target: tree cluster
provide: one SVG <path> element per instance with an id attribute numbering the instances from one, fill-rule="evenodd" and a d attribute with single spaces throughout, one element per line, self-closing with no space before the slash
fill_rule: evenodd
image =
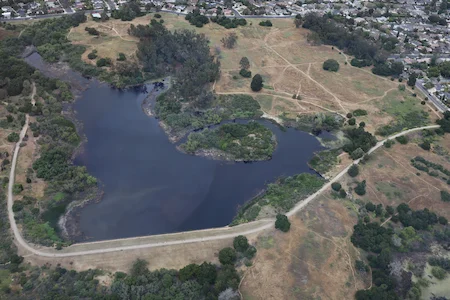
<path id="1" fill-rule="evenodd" d="M 130 34 L 140 38 L 138 46 L 138 55 L 144 67 L 144 71 L 149 73 L 154 77 L 159 77 L 170 74 L 175 74 L 176 82 L 174 87 L 180 97 L 187 100 L 195 98 L 204 91 L 205 85 L 217 79 L 219 75 L 219 63 L 214 57 L 210 55 L 210 50 L 208 44 L 208 40 L 205 36 L 186 30 L 171 32 L 158 22 L 154 22 L 152 25 L 148 26 L 139 25 L 130 27 Z"/>
<path id="2" fill-rule="evenodd" d="M 201 14 L 199 9 L 194 9 L 193 11 L 187 14 L 185 18 L 190 24 L 200 28 L 204 25 L 209 23 L 209 18 Z"/>
<path id="3" fill-rule="evenodd" d="M 374 146 L 376 145 L 377 139 L 370 133 L 365 131 L 361 126 L 357 128 L 352 128 L 345 131 L 346 135 L 350 142 L 343 146 L 343 150 L 351 155 L 352 159 L 357 159 L 361 157 Z"/>
<path id="4" fill-rule="evenodd" d="M 226 28 L 227 29 L 233 28 L 237 28 L 239 26 L 243 26 L 247 25 L 247 21 L 245 19 L 241 18 L 233 18 L 233 19 L 225 17 L 226 16 L 218 16 L 214 17 L 211 17 L 211 22 L 216 23 Z"/>

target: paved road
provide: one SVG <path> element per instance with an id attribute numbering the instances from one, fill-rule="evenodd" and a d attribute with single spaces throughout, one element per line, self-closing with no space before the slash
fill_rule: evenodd
<path id="1" fill-rule="evenodd" d="M 24 240 L 17 226 L 12 208 L 13 204 L 13 189 L 15 177 L 15 172 L 20 146 L 28 128 L 29 120 L 29 116 L 26 114 L 26 122 L 20 134 L 20 138 L 15 147 L 12 161 L 9 184 L 8 185 L 8 196 L 7 203 L 9 220 L 15 239 L 16 245 L 35 255 L 45 257 L 71 257 L 114 252 L 149 248 L 163 246 L 176 245 L 233 238 L 238 235 L 249 235 L 273 227 L 274 219 L 262 220 L 263 224 L 254 228 L 248 229 L 243 228 L 242 232 L 234 229 L 232 233 L 218 233 L 220 234 L 199 238 L 192 238 L 173 240 L 165 242 L 144 243 L 144 244 L 124 246 L 108 247 L 108 242 L 117 241 L 121 240 L 104 241 L 89 243 L 75 244 L 79 246 L 89 247 L 91 245 L 96 245 L 94 250 L 71 251 L 70 246 L 63 250 L 67 252 L 56 252 L 56 250 L 50 248 L 44 249 L 38 249 L 33 247 Z M 346 174 L 351 165 L 347 167 L 315 193 L 298 203 L 287 215 L 291 216 L 301 210 L 312 201 L 320 194 L 331 186 L 332 183 L 337 181 Z M 385 141 L 415 131 L 426 129 L 438 128 L 438 125 L 431 125 L 407 130 L 397 134 L 377 143 L 373 148 L 369 150 L 369 154 L 373 152 L 383 145 Z M 225 227 L 220 229 L 213 229 L 203 230 L 203 232 L 209 231 L 212 233 L 219 231 L 232 231 L 232 227 Z M 142 237 L 138 238 L 120 239 L 122 240 L 132 240 L 141 241 Z M 103 243 L 105 244 L 105 248 L 97 248 Z M 353 162 L 358 165 L 361 158 Z"/>
<path id="2" fill-rule="evenodd" d="M 417 81 L 416 82 L 415 86 L 431 101 L 438 110 L 442 113 L 448 110 L 450 109 L 444 104 L 434 95 L 428 92 L 428 90 L 423 86 L 421 82 Z"/>

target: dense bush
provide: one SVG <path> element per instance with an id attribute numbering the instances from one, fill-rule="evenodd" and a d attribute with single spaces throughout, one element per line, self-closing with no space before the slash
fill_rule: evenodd
<path id="1" fill-rule="evenodd" d="M 327 59 L 323 64 L 323 69 L 327 71 L 337 72 L 339 69 L 339 64 L 336 60 L 332 59 Z"/>
<path id="2" fill-rule="evenodd" d="M 251 71 L 245 69 L 241 69 L 239 73 L 242 76 L 246 78 L 250 78 L 252 74 Z"/>
<path id="3" fill-rule="evenodd" d="M 354 226 L 354 231 L 351 237 L 351 240 L 354 245 L 364 250 L 372 252 L 379 253 L 384 249 L 390 248 L 391 238 L 393 234 L 393 230 L 384 228 L 380 226 L 380 224 L 375 222 L 366 224 L 362 222 L 358 222 L 358 224 Z"/>
<path id="4" fill-rule="evenodd" d="M 361 109 L 357 109 L 353 111 L 353 116 L 357 117 L 358 116 L 364 116 L 368 114 L 366 110 Z"/>
<path id="5" fill-rule="evenodd" d="M 441 199 L 442 201 L 446 202 L 450 202 L 450 193 L 446 191 L 440 191 Z"/>
<path id="6" fill-rule="evenodd" d="M 9 134 L 7 138 L 8 142 L 14 143 L 19 141 L 20 137 L 18 136 L 20 135 L 15 132 L 13 132 Z"/>
<path id="7" fill-rule="evenodd" d="M 280 230 L 284 232 L 288 232 L 290 228 L 291 225 L 289 220 L 286 215 L 278 214 L 277 213 L 275 224 L 275 228 Z"/>
<path id="8" fill-rule="evenodd" d="M 119 53 L 118 56 L 117 60 L 120 61 L 125 61 L 126 59 L 126 55 L 123 53 Z"/>
<path id="9" fill-rule="evenodd" d="M 261 26 L 266 27 L 272 27 L 273 24 L 272 23 L 270 20 L 264 20 L 266 21 L 262 21 L 258 24 Z"/>
<path id="10" fill-rule="evenodd" d="M 107 67 L 111 66 L 112 61 L 111 60 L 110 58 L 101 58 L 97 60 L 96 65 L 98 67 Z"/>
<path id="11" fill-rule="evenodd" d="M 407 136 L 403 135 L 395 138 L 397 139 L 396 140 L 401 144 L 407 144 L 409 140 Z"/>
<path id="12" fill-rule="evenodd" d="M 91 35 L 99 36 L 100 35 L 99 31 L 94 28 L 90 27 L 85 27 L 85 31 L 86 31 Z"/>

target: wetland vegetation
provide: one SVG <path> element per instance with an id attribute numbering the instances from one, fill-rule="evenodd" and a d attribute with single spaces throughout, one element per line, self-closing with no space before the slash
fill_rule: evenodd
<path id="1" fill-rule="evenodd" d="M 203 153 L 205 155 L 210 156 L 203 150 L 212 149 L 212 157 L 238 161 L 251 161 L 266 160 L 271 158 L 276 146 L 276 138 L 272 132 L 264 126 L 254 121 L 247 124 L 225 124 L 212 130 L 206 129 L 200 132 L 196 132 L 189 134 L 187 142 L 181 145 L 181 148 L 187 152 L 193 154 Z"/>

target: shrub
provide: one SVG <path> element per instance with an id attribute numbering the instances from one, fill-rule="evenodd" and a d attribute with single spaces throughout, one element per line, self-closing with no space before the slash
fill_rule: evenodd
<path id="1" fill-rule="evenodd" d="M 350 157 L 354 160 L 358 159 L 364 156 L 365 152 L 360 148 L 355 149 L 352 153 L 351 151 Z"/>
<path id="2" fill-rule="evenodd" d="M 251 87 L 252 91 L 253 91 L 257 92 L 261 90 L 263 86 L 263 80 L 261 75 L 260 74 L 256 74 L 253 78 L 251 83 Z"/>
<path id="3" fill-rule="evenodd" d="M 344 190 L 346 189 L 341 188 L 339 191 L 339 196 L 342 198 L 346 198 L 347 194 L 348 193 Z"/>
<path id="4" fill-rule="evenodd" d="M 95 28 L 89 27 L 85 27 L 85 31 L 86 31 L 91 35 L 99 36 L 100 34 Z"/>
<path id="5" fill-rule="evenodd" d="M 241 69 L 239 73 L 242 77 L 249 78 L 250 78 L 252 73 L 250 73 L 252 72 L 245 69 Z"/>
<path id="6" fill-rule="evenodd" d="M 248 249 L 249 245 L 248 240 L 245 236 L 241 235 L 235 237 L 233 242 L 233 246 L 236 251 L 240 252 L 244 252 Z"/>
<path id="7" fill-rule="evenodd" d="M 366 125 L 366 123 L 364 122 L 360 122 L 359 125 L 359 127 L 364 128 Z"/>
<path id="8" fill-rule="evenodd" d="M 445 202 L 450 202 L 450 193 L 446 191 L 441 191 L 440 194 L 441 196 L 441 200 Z"/>
<path id="9" fill-rule="evenodd" d="M 20 135 L 14 132 L 10 134 L 9 134 L 7 138 L 8 142 L 18 142 L 20 138 L 19 136 Z"/>
<path id="10" fill-rule="evenodd" d="M 101 67 L 110 66 L 111 64 L 111 59 L 109 58 L 101 58 L 99 59 L 98 59 L 96 63 L 97 67 Z"/>
<path id="11" fill-rule="evenodd" d="M 333 182 L 331 186 L 333 190 L 338 192 L 342 188 L 341 184 L 337 182 Z"/>
<path id="12" fill-rule="evenodd" d="M 438 222 L 442 225 L 446 225 L 448 224 L 448 220 L 444 217 L 440 216 L 438 218 Z"/>
<path id="13" fill-rule="evenodd" d="M 220 250 L 219 255 L 219 260 L 222 265 L 231 265 L 235 263 L 236 259 L 236 252 L 233 248 L 229 247 L 227 247 Z"/>
<path id="14" fill-rule="evenodd" d="M 356 117 L 357 116 L 364 116 L 368 114 L 366 110 L 360 109 L 356 109 L 358 110 L 353 111 L 353 115 Z"/>
<path id="15" fill-rule="evenodd" d="M 124 53 L 119 53 L 118 56 L 117 60 L 120 61 L 125 61 L 126 59 L 126 57 Z"/>
<path id="16" fill-rule="evenodd" d="M 251 259 L 254 257 L 257 251 L 257 249 L 253 246 L 249 246 L 247 250 L 246 250 L 244 254 L 246 258 Z"/>
<path id="17" fill-rule="evenodd" d="M 431 272 L 434 277 L 439 280 L 443 280 L 447 275 L 445 270 L 440 267 L 436 266 L 432 268 Z"/>
<path id="18" fill-rule="evenodd" d="M 346 116 L 348 119 L 352 118 L 353 117 L 352 113 L 347 113 Z"/>
<path id="19" fill-rule="evenodd" d="M 327 59 L 323 64 L 323 69 L 327 71 L 337 72 L 339 69 L 339 64 L 336 60 L 332 59 Z"/>
<path id="20" fill-rule="evenodd" d="M 403 136 L 396 137 L 396 140 L 401 144 L 407 144 L 409 140 L 408 137 L 403 135 Z"/>
<path id="21" fill-rule="evenodd" d="M 14 184 L 13 189 L 13 194 L 18 194 L 22 192 L 23 190 L 24 189 L 22 184 Z"/>
<path id="22" fill-rule="evenodd" d="M 361 196 L 365 195 L 366 193 L 366 182 L 364 179 L 363 181 L 358 183 L 354 190 L 356 194 L 360 195 Z"/>
<path id="23" fill-rule="evenodd" d="M 261 26 L 270 27 L 272 27 L 273 24 L 272 23 L 270 20 L 265 20 L 267 21 L 262 21 L 258 24 Z"/>
<path id="24" fill-rule="evenodd" d="M 162 17 L 161 14 L 157 13 L 155 15 L 154 13 L 154 18 L 161 18 Z"/>
<path id="25" fill-rule="evenodd" d="M 384 142 L 384 146 L 387 148 L 392 148 L 390 147 L 396 143 L 391 139 L 389 139 Z"/>
<path id="26" fill-rule="evenodd" d="M 356 177 L 359 173 L 359 169 L 358 165 L 354 164 L 349 168 L 349 169 L 347 173 L 348 173 L 348 175 L 352 177 Z"/>
<path id="27" fill-rule="evenodd" d="M 356 124 L 356 119 L 354 118 L 352 118 L 348 120 L 348 124 L 352 126 Z"/>
<path id="28" fill-rule="evenodd" d="M 431 145 L 429 141 L 424 141 L 423 143 L 419 144 L 420 147 L 425 150 L 429 151 L 431 149 Z"/>
<path id="29" fill-rule="evenodd" d="M 12 208 L 13 212 L 18 212 L 22 210 L 24 206 L 24 205 L 23 201 L 16 200 L 16 202 L 15 200 Z"/>
<path id="30" fill-rule="evenodd" d="M 286 215 L 278 214 L 276 217 L 275 228 L 280 230 L 284 232 L 288 232 L 290 228 L 291 224 Z"/>
<path id="31" fill-rule="evenodd" d="M 94 52 L 90 52 L 88 55 L 88 59 L 92 60 L 97 58 L 97 54 Z"/>

